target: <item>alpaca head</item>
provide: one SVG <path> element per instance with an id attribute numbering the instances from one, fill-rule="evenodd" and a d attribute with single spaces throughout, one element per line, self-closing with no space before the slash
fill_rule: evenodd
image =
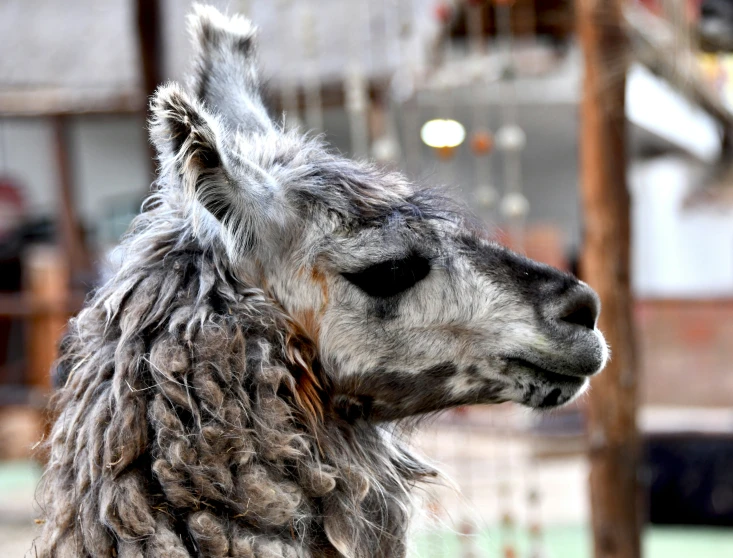
<path id="1" fill-rule="evenodd" d="M 198 8 L 190 23 L 197 51 L 197 65 L 187 90 L 173 84 L 160 88 L 153 101 L 152 136 L 160 156 L 162 178 L 204 245 L 223 252 L 233 272 L 267 292 L 312 339 L 334 389 L 333 398 L 347 413 L 372 420 L 390 420 L 464 404 L 514 401 L 540 409 L 567 403 L 588 385 L 588 378 L 602 369 L 609 354 L 602 335 L 596 328 L 600 302 L 593 290 L 572 276 L 517 255 L 492 242 L 444 196 L 412 184 L 401 175 L 343 158 L 324 149 L 317 140 L 284 130 L 270 120 L 260 99 L 254 61 L 254 30 L 245 19 L 228 18 L 209 8 Z"/>

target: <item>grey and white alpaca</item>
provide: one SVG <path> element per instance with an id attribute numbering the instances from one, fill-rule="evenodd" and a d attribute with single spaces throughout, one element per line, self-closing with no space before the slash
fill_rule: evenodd
<path id="1" fill-rule="evenodd" d="M 198 60 L 188 89 L 171 83 L 159 89 L 152 103 L 151 135 L 161 160 L 158 184 L 123 242 L 123 265 L 70 324 L 59 363 L 63 385 L 53 398 L 56 418 L 48 444 L 49 460 L 40 491 L 45 523 L 34 556 L 211 557 L 397 557 L 405 555 L 411 486 L 436 474 L 401 441 L 399 420 L 460 405 L 515 401 L 534 408 L 554 407 L 574 399 L 604 365 L 609 351 L 595 325 L 600 305 L 594 292 L 570 275 L 520 257 L 486 239 L 479 228 L 439 192 L 417 187 L 402 176 L 332 154 L 318 140 L 288 131 L 269 119 L 258 94 L 253 27 L 245 20 L 199 7 L 190 21 Z"/>

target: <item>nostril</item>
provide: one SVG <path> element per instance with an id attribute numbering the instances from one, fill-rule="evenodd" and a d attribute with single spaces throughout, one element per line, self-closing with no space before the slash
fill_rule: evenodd
<path id="1" fill-rule="evenodd" d="M 560 321 L 571 325 L 594 330 L 600 311 L 600 300 L 594 291 L 582 283 L 568 295 L 561 311 L 558 313 Z"/>
<path id="2" fill-rule="evenodd" d="M 576 307 L 569 313 L 560 319 L 565 322 L 587 328 L 592 330 L 595 329 L 596 314 L 593 307 L 586 305 Z"/>

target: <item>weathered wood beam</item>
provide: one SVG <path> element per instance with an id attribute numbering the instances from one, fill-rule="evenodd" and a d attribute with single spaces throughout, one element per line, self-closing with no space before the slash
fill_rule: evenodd
<path id="1" fill-rule="evenodd" d="M 59 241 L 67 266 L 68 283 L 70 287 L 76 283 L 75 278 L 87 276 L 90 266 L 90 259 L 85 242 L 82 225 L 77 210 L 71 156 L 70 151 L 71 143 L 68 118 L 63 116 L 56 116 L 51 119 L 54 141 L 59 200 L 58 209 L 58 229 Z"/>
<path id="2" fill-rule="evenodd" d="M 636 423 L 638 378 L 635 355 L 630 278 L 630 205 L 626 177 L 626 146 L 625 91 L 626 63 L 630 53 L 627 39 L 623 30 L 621 0 L 577 0 L 576 5 L 578 35 L 584 54 L 584 72 L 580 140 L 581 190 L 584 214 L 585 235 L 581 266 L 582 277 L 600 294 L 603 307 L 599 324 L 612 348 L 612 359 L 601 375 L 593 380 L 589 401 L 589 440 L 591 509 L 595 558 L 639 558 L 641 518 L 638 481 L 640 460 L 639 439 Z"/>
<path id="3" fill-rule="evenodd" d="M 158 85 L 162 82 L 164 73 L 163 68 L 163 43 L 161 31 L 161 13 L 159 0 L 136 0 L 137 34 L 140 55 L 140 65 L 143 84 L 143 88 L 146 104 Z M 156 153 L 152 145 L 149 141 L 147 144 L 151 176 L 155 176 L 155 163 Z"/>

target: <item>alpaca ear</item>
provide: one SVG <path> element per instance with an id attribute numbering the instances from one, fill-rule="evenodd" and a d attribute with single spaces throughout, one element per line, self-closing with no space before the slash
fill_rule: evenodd
<path id="1" fill-rule="evenodd" d="M 158 152 L 162 174 L 182 183 L 186 199 L 193 207 L 193 214 L 197 215 L 197 208 L 201 207 L 218 220 L 224 231 L 223 239 L 231 258 L 247 252 L 255 245 L 254 231 L 266 231 L 272 212 L 275 184 L 271 176 L 255 165 L 241 161 L 237 164 L 229 164 L 228 146 L 230 141 L 227 131 L 216 115 L 210 113 L 196 100 L 190 98 L 175 82 L 159 87 L 152 101 L 151 138 Z"/>
<path id="2" fill-rule="evenodd" d="M 195 65 L 190 81 L 190 89 L 204 105 L 216 112 L 230 130 L 269 131 L 275 129 L 260 96 L 256 61 L 255 28 L 250 21 L 239 15 L 229 17 L 222 14 L 214 8 L 197 4 L 189 17 L 188 24 L 195 51 Z"/>
<path id="3" fill-rule="evenodd" d="M 157 91 L 152 102 L 151 138 L 157 150 L 161 166 L 161 173 L 169 172 L 181 178 L 188 201 L 197 201 L 221 222 L 226 219 L 226 208 L 233 203 L 227 201 L 234 192 L 229 192 L 229 182 L 223 160 L 221 147 L 224 131 L 214 115 L 209 114 L 199 103 L 193 100 L 174 82 L 160 87 Z M 215 198 L 212 184 L 220 183 Z"/>

